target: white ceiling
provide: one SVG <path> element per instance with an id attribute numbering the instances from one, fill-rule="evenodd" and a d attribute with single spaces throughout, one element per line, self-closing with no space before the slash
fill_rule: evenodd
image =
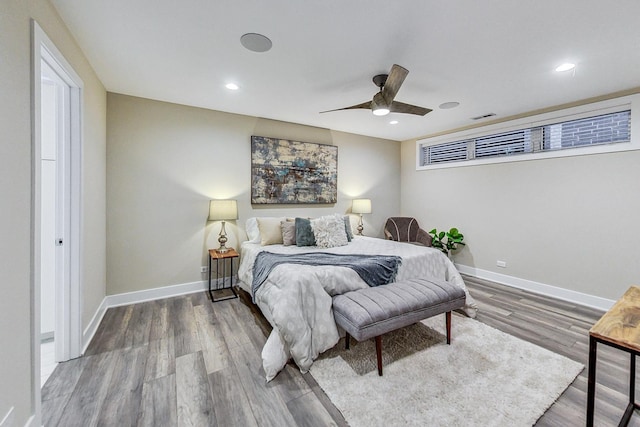
<path id="1" fill-rule="evenodd" d="M 415 0 L 391 1 L 369 0 L 292 1 L 288 0 L 52 0 L 108 91 L 234 113 L 245 114 L 395 140 L 404 140 L 475 123 L 471 117 L 493 112 L 499 118 L 640 86 L 640 0 L 528 0 L 459 0 L 455 1 Z M 365 109 L 318 114 L 322 111 L 348 106 L 370 100 L 377 90 L 371 81 L 373 74 L 386 73 L 395 62 L 410 71 L 395 100 L 434 109 L 424 117 L 400 114 L 377 117 Z M 272 40 L 273 48 L 264 54 L 248 51 L 240 43 L 240 37 L 249 31 L 264 34 Z M 575 72 L 555 73 L 555 66 L 567 61 L 577 63 Z M 437 105 L 450 101 L 460 102 L 459 108 L 441 111 Z M 242 87 L 233 93 L 224 86 L 232 80 Z M 400 121 L 396 126 L 388 123 L 393 119 Z"/>

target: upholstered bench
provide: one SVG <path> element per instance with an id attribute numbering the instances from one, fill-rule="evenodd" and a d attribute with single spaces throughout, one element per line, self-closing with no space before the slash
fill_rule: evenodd
<path id="1" fill-rule="evenodd" d="M 444 281 L 428 279 L 413 279 L 380 286 L 361 289 L 353 291 L 333 297 L 333 310 L 336 323 L 346 331 L 346 348 L 349 349 L 350 336 L 360 341 L 375 337 L 378 368 L 378 374 L 382 377 L 382 343 L 381 336 L 385 333 L 410 325 L 419 321 L 442 313 L 446 313 L 446 322 L 447 344 L 450 344 L 451 326 L 451 311 L 463 307 L 465 302 L 465 293 L 463 289 Z"/>

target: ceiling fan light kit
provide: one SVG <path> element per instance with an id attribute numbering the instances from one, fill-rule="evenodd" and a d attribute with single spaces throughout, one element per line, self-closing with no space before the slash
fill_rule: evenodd
<path id="1" fill-rule="evenodd" d="M 389 114 L 390 110 L 389 110 L 387 102 L 382 93 L 382 92 L 375 94 L 371 103 L 371 108 L 374 115 L 379 116 L 383 116 Z"/>
<path id="2" fill-rule="evenodd" d="M 409 71 L 401 66 L 394 64 L 389 74 L 380 74 L 373 77 L 373 83 L 380 88 L 380 91 L 374 95 L 372 100 L 351 106 L 322 112 L 323 113 L 335 111 L 354 109 L 370 109 L 377 116 L 383 116 L 391 113 L 389 112 L 419 115 L 423 116 L 432 111 L 431 109 L 403 103 L 394 100 L 395 97 L 406 77 Z"/>

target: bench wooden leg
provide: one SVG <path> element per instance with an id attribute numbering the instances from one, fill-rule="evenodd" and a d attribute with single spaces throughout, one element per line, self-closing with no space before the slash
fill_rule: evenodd
<path id="1" fill-rule="evenodd" d="M 345 338 L 345 349 L 349 350 L 350 346 L 350 337 L 349 333 L 346 333 Z"/>
<path id="2" fill-rule="evenodd" d="M 382 356 L 381 352 L 382 348 L 382 344 L 381 335 L 375 337 L 376 347 L 377 360 L 378 368 L 378 372 L 379 376 L 383 376 L 382 360 Z"/>
<path id="3" fill-rule="evenodd" d="M 451 311 L 447 311 L 445 315 L 446 315 L 446 334 L 447 344 L 450 344 L 451 332 Z"/>

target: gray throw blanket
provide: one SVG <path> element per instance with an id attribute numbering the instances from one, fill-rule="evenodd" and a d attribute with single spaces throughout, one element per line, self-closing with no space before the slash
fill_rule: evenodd
<path id="1" fill-rule="evenodd" d="M 292 264 L 300 264 L 316 266 L 331 265 L 347 267 L 355 271 L 369 286 L 373 287 L 390 283 L 394 281 L 402 261 L 399 256 L 367 255 L 353 254 L 337 254 L 322 252 L 295 254 L 277 254 L 269 252 L 260 252 L 257 256 L 253 268 L 253 274 L 252 293 L 255 297 L 256 292 L 267 278 L 270 272 L 278 265 L 287 263 Z"/>

